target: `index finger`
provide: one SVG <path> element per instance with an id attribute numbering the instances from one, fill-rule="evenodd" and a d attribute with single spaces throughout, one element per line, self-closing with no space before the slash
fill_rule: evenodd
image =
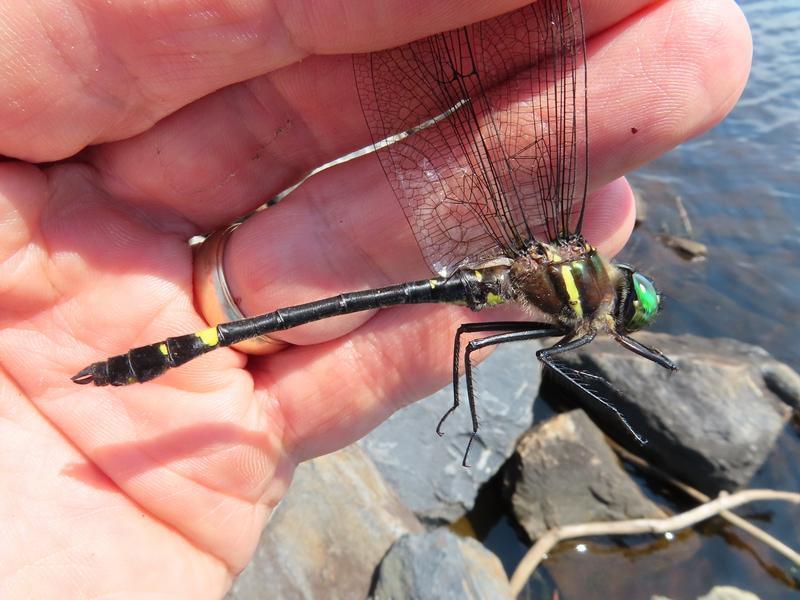
<path id="1" fill-rule="evenodd" d="M 99 184 L 115 198 L 130 200 L 138 205 L 165 206 L 192 223 L 199 234 L 213 230 L 252 210 L 274 195 L 295 183 L 314 168 L 371 143 L 356 85 L 352 56 L 316 56 L 269 74 L 227 88 L 191 104 L 135 138 L 99 147 L 88 156 L 101 180 Z M 587 40 L 626 20 L 653 0 L 583 0 Z M 376 24 L 372 44 L 379 47 L 398 34 L 377 29 L 389 29 L 385 23 Z M 487 81 L 490 86 L 499 82 Z"/>
<path id="2" fill-rule="evenodd" d="M 148 129 L 155 122 L 191 102 L 227 85 L 261 75 L 315 54 L 360 52 L 386 47 L 507 12 L 525 4 L 527 0 L 444 0 L 440 2 L 390 0 L 378 3 L 356 0 L 347 3 L 304 0 L 283 3 L 275 0 L 263 2 L 206 0 L 150 3 L 91 0 L 53 3 L 42 0 L 18 2 L 0 5 L 0 22 L 5 24 L 0 47 L 0 64 L 6 65 L 0 115 L 5 135 L 0 138 L 0 154 L 37 162 L 62 159 L 91 144 L 127 138 Z"/>

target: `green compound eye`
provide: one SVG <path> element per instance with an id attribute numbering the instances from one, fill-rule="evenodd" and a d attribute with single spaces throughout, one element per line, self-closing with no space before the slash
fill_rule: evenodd
<path id="1" fill-rule="evenodd" d="M 652 323 L 658 313 L 660 300 L 659 295 L 651 279 L 637 272 L 631 273 L 632 290 L 635 295 L 635 299 L 632 304 L 633 311 L 627 320 L 626 327 L 629 331 L 635 331 Z"/>

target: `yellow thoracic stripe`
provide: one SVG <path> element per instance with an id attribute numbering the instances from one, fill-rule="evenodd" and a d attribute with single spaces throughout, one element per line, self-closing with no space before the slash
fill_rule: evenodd
<path id="1" fill-rule="evenodd" d="M 580 297 L 580 293 L 577 287 L 570 265 L 562 265 L 561 272 L 568 298 L 569 303 L 573 309 L 576 317 L 581 318 L 583 317 L 582 307 Z"/>
<path id="2" fill-rule="evenodd" d="M 204 330 L 197 332 L 196 335 L 203 343 L 206 346 L 210 347 L 218 345 L 219 340 L 216 327 L 211 327 Z"/>

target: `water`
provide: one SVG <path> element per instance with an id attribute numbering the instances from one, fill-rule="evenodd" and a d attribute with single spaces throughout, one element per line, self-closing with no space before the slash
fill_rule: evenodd
<path id="1" fill-rule="evenodd" d="M 640 191 L 650 210 L 643 232 L 637 232 L 629 246 L 620 257 L 653 274 L 668 296 L 668 305 L 654 328 L 673 333 L 694 333 L 711 337 L 725 336 L 760 345 L 796 369 L 800 369 L 800 327 L 800 187 L 800 3 L 783 0 L 745 0 L 740 3 L 750 23 L 754 40 L 753 68 L 745 92 L 733 112 L 711 132 L 686 144 L 629 176 L 634 188 Z M 709 247 L 708 261 L 690 264 L 651 242 L 653 232 L 666 228 L 672 233 L 685 234 L 675 211 L 674 196 L 680 196 L 687 208 L 696 239 Z"/>
<path id="2" fill-rule="evenodd" d="M 800 371 L 800 107 L 800 3 L 795 0 L 740 0 L 754 37 L 753 67 L 745 92 L 733 112 L 712 131 L 680 147 L 628 177 L 648 207 L 648 216 L 619 257 L 653 276 L 667 296 L 666 307 L 653 329 L 676 334 L 689 333 L 711 337 L 731 337 L 763 347 L 778 359 Z M 655 592 L 674 598 L 695 598 L 716 585 L 735 585 L 766 598 L 800 598 L 800 575 L 788 562 L 740 532 L 715 521 L 666 545 L 649 538 L 618 540 L 625 548 L 606 540 L 592 541 L 586 554 L 564 549 L 548 561 L 548 569 L 537 572 L 538 584 L 530 590 L 533 598 L 546 589 L 548 572 L 570 589 L 560 588 L 561 597 L 650 598 Z M 800 434 L 789 427 L 768 461 L 750 484 L 800 492 Z M 800 533 L 796 506 L 760 503 L 739 512 L 797 550 Z M 658 233 L 686 234 L 676 208 L 675 196 L 680 196 L 690 217 L 694 238 L 708 246 L 707 260 L 688 263 L 658 241 Z M 487 532 L 484 542 L 501 556 L 507 569 L 513 568 L 526 549 L 514 538 L 506 521 Z M 609 572 L 622 574 L 609 579 Z"/>

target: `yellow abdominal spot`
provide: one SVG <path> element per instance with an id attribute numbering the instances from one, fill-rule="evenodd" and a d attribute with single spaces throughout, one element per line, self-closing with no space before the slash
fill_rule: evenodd
<path id="1" fill-rule="evenodd" d="M 159 344 L 158 349 L 161 354 L 167 357 L 169 353 L 168 350 L 166 343 L 163 343 Z"/>
<path id="2" fill-rule="evenodd" d="M 575 314 L 578 318 L 582 318 L 583 316 L 582 308 L 580 300 L 580 294 L 569 266 L 564 264 L 561 268 L 561 273 L 565 286 L 568 297 L 569 304 L 571 305 Z"/>
<path id="3" fill-rule="evenodd" d="M 218 345 L 219 341 L 217 332 L 216 327 L 211 327 L 195 334 L 203 343 L 204 345 L 209 347 Z"/>

